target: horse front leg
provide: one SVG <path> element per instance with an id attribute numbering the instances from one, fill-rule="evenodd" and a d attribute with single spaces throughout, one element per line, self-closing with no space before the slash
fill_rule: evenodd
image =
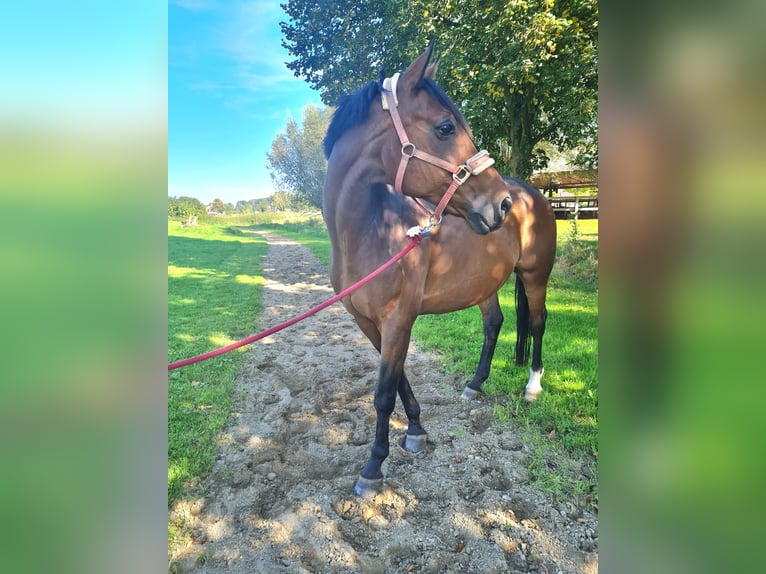
<path id="1" fill-rule="evenodd" d="M 488 378 L 492 360 L 504 318 L 499 303 L 497 291 L 492 296 L 479 304 L 482 315 L 484 338 L 480 359 L 472 381 L 464 388 L 461 397 L 466 400 L 476 399 L 481 393 L 481 387 L 484 381 Z"/>
<path id="2" fill-rule="evenodd" d="M 415 319 L 404 324 L 390 325 L 382 329 L 381 356 L 378 380 L 374 396 L 374 403 L 376 414 L 375 438 L 371 448 L 371 455 L 359 476 L 354 487 L 354 494 L 363 497 L 373 495 L 382 488 L 383 482 L 382 464 L 389 454 L 390 417 L 394 409 L 398 389 L 403 378 L 403 368 L 410 340 L 410 330 Z"/>
<path id="3" fill-rule="evenodd" d="M 412 390 L 406 375 L 403 371 L 398 387 L 398 391 L 406 414 L 408 419 L 408 428 L 402 446 L 405 450 L 415 453 L 419 453 L 424 449 L 427 442 L 427 434 L 420 421 L 420 416 L 421 410 Z"/>

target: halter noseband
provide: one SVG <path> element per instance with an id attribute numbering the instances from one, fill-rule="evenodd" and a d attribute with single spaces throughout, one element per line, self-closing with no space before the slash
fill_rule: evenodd
<path id="1" fill-rule="evenodd" d="M 384 79 L 382 86 L 382 107 L 389 111 L 401 144 L 401 160 L 396 174 L 395 189 L 401 194 L 404 174 L 410 158 L 415 157 L 452 173 L 453 179 L 433 213 L 429 212 L 430 220 L 430 226 L 437 225 L 441 222 L 442 213 L 459 186 L 463 184 L 471 175 L 478 175 L 495 163 L 486 150 L 482 150 L 467 160 L 461 165 L 452 164 L 426 152 L 419 150 L 408 138 L 397 109 L 398 105 L 398 99 L 396 93 L 397 84 L 400 74 L 396 73 L 393 77 Z"/>

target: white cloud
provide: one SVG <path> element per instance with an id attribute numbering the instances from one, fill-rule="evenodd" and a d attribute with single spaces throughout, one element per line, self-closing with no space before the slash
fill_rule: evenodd
<path id="1" fill-rule="evenodd" d="M 285 63 L 289 58 L 289 54 L 281 45 L 281 31 L 279 27 L 279 21 L 287 18 L 276 1 L 256 1 L 254 2 L 243 2 L 237 5 L 229 12 L 227 22 L 219 32 L 218 41 L 220 48 L 236 62 L 235 73 L 245 89 L 256 91 L 277 86 L 284 88 L 286 84 L 302 82 L 286 67 Z"/>
<path id="2" fill-rule="evenodd" d="M 243 110 L 243 104 L 259 107 L 272 107 L 291 95 L 307 90 L 308 86 L 287 68 L 285 62 L 290 59 L 289 53 L 281 45 L 282 36 L 279 22 L 288 18 L 276 0 L 245 1 L 241 0 L 215 5 L 214 27 L 209 27 L 191 43 L 170 47 L 170 66 L 196 69 L 198 77 L 187 84 L 188 89 L 210 93 L 223 100 L 227 107 Z M 190 9 L 207 4 L 209 0 L 171 0 L 174 4 Z M 252 99 L 246 101 L 241 92 L 248 93 Z M 203 79 L 199 77 L 200 72 L 208 76 Z"/>

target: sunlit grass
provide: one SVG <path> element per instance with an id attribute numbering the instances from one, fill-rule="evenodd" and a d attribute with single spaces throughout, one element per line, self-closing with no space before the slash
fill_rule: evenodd
<path id="1" fill-rule="evenodd" d="M 168 222 L 168 360 L 173 361 L 197 355 L 231 343 L 257 330 L 256 319 L 260 311 L 261 259 L 266 250 L 266 243 L 259 236 L 242 234 L 226 220 L 204 220 L 196 227 L 183 227 L 177 222 Z M 244 349 L 172 371 L 168 374 L 168 504 L 187 493 L 191 493 L 210 470 L 217 446 L 216 437 L 229 418 L 233 383 L 242 363 Z"/>
<path id="2" fill-rule="evenodd" d="M 168 277 L 175 278 L 187 277 L 194 278 L 204 278 L 217 275 L 214 269 L 203 269 L 187 267 L 179 267 L 172 265 L 168 265 Z"/>
<path id="3" fill-rule="evenodd" d="M 263 285 L 264 281 L 263 277 L 259 276 L 255 276 L 245 275 L 240 274 L 235 277 L 235 279 L 237 282 L 249 285 Z"/>

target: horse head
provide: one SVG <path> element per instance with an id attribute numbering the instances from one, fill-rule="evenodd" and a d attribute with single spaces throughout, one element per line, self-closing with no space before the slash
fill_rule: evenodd
<path id="1" fill-rule="evenodd" d="M 384 160 L 395 172 L 396 189 L 406 195 L 427 201 L 437 206 L 433 216 L 438 220 L 443 212 L 463 217 L 475 233 L 486 234 L 499 228 L 511 206 L 511 198 L 506 185 L 499 173 L 491 166 L 494 162 L 486 151 L 477 150 L 470 127 L 458 109 L 434 79 L 439 62 L 431 62 L 433 41 L 428 49 L 412 62 L 405 71 L 385 80 L 382 87 L 382 106 L 391 116 L 387 129 L 397 132 L 399 145 L 392 136 L 384 154 Z"/>

